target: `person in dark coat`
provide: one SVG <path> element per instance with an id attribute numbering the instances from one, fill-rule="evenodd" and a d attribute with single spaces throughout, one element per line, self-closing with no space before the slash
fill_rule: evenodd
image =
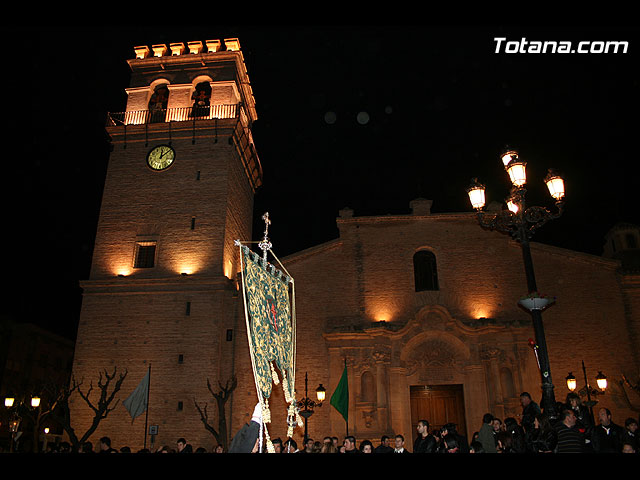
<path id="1" fill-rule="evenodd" d="M 535 453 L 554 453 L 557 443 L 557 433 L 553 428 L 546 414 L 537 414 L 534 420 L 534 428 L 527 437 L 528 441 L 528 451 Z"/>
<path id="2" fill-rule="evenodd" d="M 625 431 L 623 435 L 623 444 L 627 444 L 632 446 L 637 453 L 639 446 L 637 431 L 638 424 L 635 419 L 630 417 L 625 422 Z"/>
<path id="3" fill-rule="evenodd" d="M 520 402 L 523 409 L 521 416 L 521 421 L 520 423 L 525 433 L 533 429 L 534 419 L 537 414 L 541 413 L 541 410 L 537 403 L 532 400 L 531 395 L 527 392 L 523 392 L 520 396 Z"/>
<path id="4" fill-rule="evenodd" d="M 395 444 L 394 453 L 406 454 L 411 453 L 405 449 L 407 448 L 404 448 L 405 440 L 404 441 L 404 436 L 398 433 L 395 437 Z"/>
<path id="5" fill-rule="evenodd" d="M 590 436 L 594 425 L 593 419 L 587 406 L 583 404 L 579 396 L 575 392 L 570 392 L 567 396 L 564 408 L 569 408 L 573 410 L 577 419 L 576 425 L 585 435 Z"/>
<path id="6" fill-rule="evenodd" d="M 517 423 L 516 419 L 512 417 L 509 417 L 504 419 L 505 431 L 510 434 L 511 438 L 511 446 L 510 446 L 512 453 L 526 453 L 526 442 L 525 431 L 523 427 Z M 532 426 L 533 429 L 533 423 Z"/>
<path id="7" fill-rule="evenodd" d="M 612 421 L 611 412 L 606 408 L 601 408 L 598 414 L 600 420 L 600 424 L 594 428 L 591 438 L 591 442 L 595 453 L 620 453 L 622 450 L 622 444 L 624 431 L 623 427 L 616 424 Z"/>
<path id="8" fill-rule="evenodd" d="M 389 436 L 385 435 L 384 434 L 381 438 L 381 443 L 374 449 L 373 453 L 394 453 L 394 448 L 390 446 L 390 440 Z"/>
<path id="9" fill-rule="evenodd" d="M 181 438 L 177 440 L 177 452 L 180 453 L 193 453 L 193 447 L 189 444 L 188 444 L 184 438 Z"/>
<path id="10" fill-rule="evenodd" d="M 441 430 L 442 440 L 448 435 L 452 435 L 456 440 L 457 446 L 459 453 L 469 453 L 469 446 L 466 437 L 458 433 L 456 424 L 452 423 L 447 423 Z M 441 445 L 441 450 L 443 450 L 443 445 Z"/>
<path id="11" fill-rule="evenodd" d="M 426 420 L 420 420 L 417 427 L 418 435 L 414 442 L 413 449 L 413 453 L 435 453 L 437 447 L 437 443 L 435 437 L 430 433 L 429 428 L 429 422 Z"/>
<path id="12" fill-rule="evenodd" d="M 99 453 L 117 453 L 119 452 L 115 449 L 111 447 L 111 441 L 110 437 L 104 437 L 100 438 L 99 445 Z"/>
<path id="13" fill-rule="evenodd" d="M 258 441 L 260 433 L 260 428 L 262 420 L 262 411 L 260 403 L 255 406 L 251 421 L 243 426 L 236 434 L 233 439 L 229 448 L 229 453 L 254 453 L 258 451 Z"/>

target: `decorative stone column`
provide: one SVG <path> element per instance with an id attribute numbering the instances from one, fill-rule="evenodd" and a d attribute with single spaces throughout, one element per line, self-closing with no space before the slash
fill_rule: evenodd
<path id="1" fill-rule="evenodd" d="M 484 346 L 481 351 L 481 359 L 488 365 L 487 384 L 490 385 L 489 398 L 488 406 L 494 416 L 504 418 L 505 411 L 504 408 L 504 395 L 502 390 L 499 361 L 502 353 L 500 349 L 490 346 Z"/>
<path id="2" fill-rule="evenodd" d="M 390 412 L 389 425 L 393 432 L 401 433 L 405 436 L 405 440 L 412 435 L 411 429 L 410 406 L 410 395 L 407 383 L 407 373 L 405 368 L 401 366 L 391 366 L 389 369 L 389 376 L 390 403 L 389 414 Z"/>
<path id="3" fill-rule="evenodd" d="M 388 365 L 390 360 L 389 354 L 382 352 L 375 352 L 373 355 L 376 371 L 376 404 L 379 424 L 380 428 L 386 431 L 390 428 L 388 405 L 388 389 L 389 383 L 387 377 L 387 370 L 386 365 Z"/>

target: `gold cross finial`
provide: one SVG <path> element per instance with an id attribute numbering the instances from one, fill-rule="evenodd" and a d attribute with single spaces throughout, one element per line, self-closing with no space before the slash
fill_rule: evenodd
<path id="1" fill-rule="evenodd" d="M 269 218 L 269 213 L 265 212 L 262 217 L 265 223 L 265 228 L 263 241 L 259 243 L 259 247 L 263 250 L 263 259 L 266 264 L 267 258 L 267 250 L 271 249 L 272 244 L 269 242 L 268 235 L 268 228 L 272 221 Z"/>

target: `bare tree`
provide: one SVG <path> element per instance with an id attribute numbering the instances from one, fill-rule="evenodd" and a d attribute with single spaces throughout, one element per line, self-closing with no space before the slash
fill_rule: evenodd
<path id="1" fill-rule="evenodd" d="M 68 435 L 74 451 L 78 451 L 81 447 L 90 437 L 94 433 L 101 421 L 107 417 L 110 412 L 116 408 L 118 400 L 113 403 L 114 399 L 127 375 L 127 371 L 120 373 L 116 380 L 117 368 L 115 366 L 111 375 L 106 369 L 99 373 L 99 377 L 97 385 L 99 393 L 97 404 L 94 405 L 90 397 L 93 390 L 93 382 L 90 382 L 88 390 L 84 394 L 81 389 L 82 381 L 78 382 L 73 376 L 70 386 L 61 389 L 58 396 L 55 400 L 50 413 L 51 417 L 59 423 Z M 76 390 L 80 396 L 95 414 L 91 424 L 87 431 L 79 437 L 76 433 L 71 423 L 71 417 L 69 405 L 69 399 Z M 111 382 L 116 379 L 112 390 L 109 394 L 109 389 Z"/>
<path id="2" fill-rule="evenodd" d="M 228 439 L 226 415 L 225 410 L 225 406 L 232 393 L 237 386 L 237 378 L 233 376 L 226 382 L 225 386 L 218 382 L 220 389 L 218 392 L 214 392 L 208 378 L 207 385 L 209 391 L 216 401 L 218 416 L 217 429 L 213 427 L 209 421 L 208 409 L 208 405 L 205 401 L 204 407 L 200 407 L 194 397 L 194 404 L 199 413 L 205 429 L 211 433 L 219 444 L 223 446 L 226 451 L 228 447 Z"/>

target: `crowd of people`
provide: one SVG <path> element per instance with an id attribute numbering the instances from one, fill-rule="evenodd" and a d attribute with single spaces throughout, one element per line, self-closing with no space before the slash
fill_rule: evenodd
<path id="1" fill-rule="evenodd" d="M 325 436 L 322 441 L 305 438 L 300 446 L 291 438 L 284 441 L 278 437 L 271 440 L 275 453 L 366 453 L 582 453 L 639 453 L 638 419 L 630 418 L 626 419 L 623 426 L 614 422 L 611 412 L 606 408 L 598 409 L 596 418 L 575 393 L 569 393 L 565 403 L 556 404 L 557 415 L 553 419 L 543 412 L 527 391 L 520 395 L 522 410 L 518 420 L 512 416 L 502 420 L 489 413 L 484 414 L 482 424 L 469 441 L 451 422 L 440 428 L 432 428 L 428 420 L 424 418 L 418 422 L 415 437 L 406 441 L 402 433 L 391 436 L 383 435 L 376 446 L 368 439 L 357 441 L 354 436 L 348 435 L 340 442 L 339 437 Z M 268 452 L 264 442 L 260 442 L 261 409 L 257 404 L 251 419 L 234 437 L 227 451 L 221 444 L 210 451 L 202 447 L 194 449 L 183 437 L 177 440 L 175 447 L 163 446 L 153 449 L 141 449 L 134 453 L 247 453 Z M 133 453 L 129 447 L 113 448 L 109 437 L 101 437 L 96 447 L 90 442 L 83 444 L 80 453 Z M 48 446 L 47 453 L 71 453 L 70 445 L 65 442 Z"/>
<path id="2" fill-rule="evenodd" d="M 368 438 L 358 442 L 354 436 L 347 435 L 340 445 L 338 437 L 324 437 L 322 442 L 306 438 L 300 448 L 292 438 L 284 442 L 278 438 L 272 441 L 276 453 L 439 453 L 625 453 L 639 453 L 639 446 L 637 434 L 638 420 L 634 418 L 626 419 L 623 426 L 614 422 L 610 411 L 606 408 L 600 408 L 597 413 L 597 421 L 576 393 L 569 393 L 565 403 L 556 404 L 557 417 L 550 418 L 531 397 L 530 393 L 524 392 L 520 395 L 522 410 L 518 420 L 510 416 L 502 420 L 489 413 L 484 414 L 482 424 L 469 441 L 463 433 L 458 432 L 455 424 L 449 423 L 438 429 L 432 429 L 427 419 L 419 420 L 415 439 L 407 444 L 402 433 L 391 437 L 384 435 L 376 447 Z M 256 434 L 260 420 L 257 409 L 251 422 L 238 433 L 231 444 L 230 452 L 255 452 L 260 451 Z"/>
<path id="3" fill-rule="evenodd" d="M 107 453 L 120 453 L 124 454 L 133 453 L 225 453 L 225 448 L 221 445 L 217 445 L 211 452 L 202 446 L 195 449 L 183 438 L 178 439 L 175 446 L 170 446 L 164 445 L 157 448 L 144 448 L 137 450 L 133 450 L 127 446 L 123 446 L 117 449 L 113 447 L 110 437 L 105 436 L 100 438 L 96 445 L 89 441 L 83 443 L 78 452 L 84 454 Z M 61 442 L 59 443 L 53 443 L 48 445 L 44 453 L 73 453 L 72 445 L 68 442 Z"/>

